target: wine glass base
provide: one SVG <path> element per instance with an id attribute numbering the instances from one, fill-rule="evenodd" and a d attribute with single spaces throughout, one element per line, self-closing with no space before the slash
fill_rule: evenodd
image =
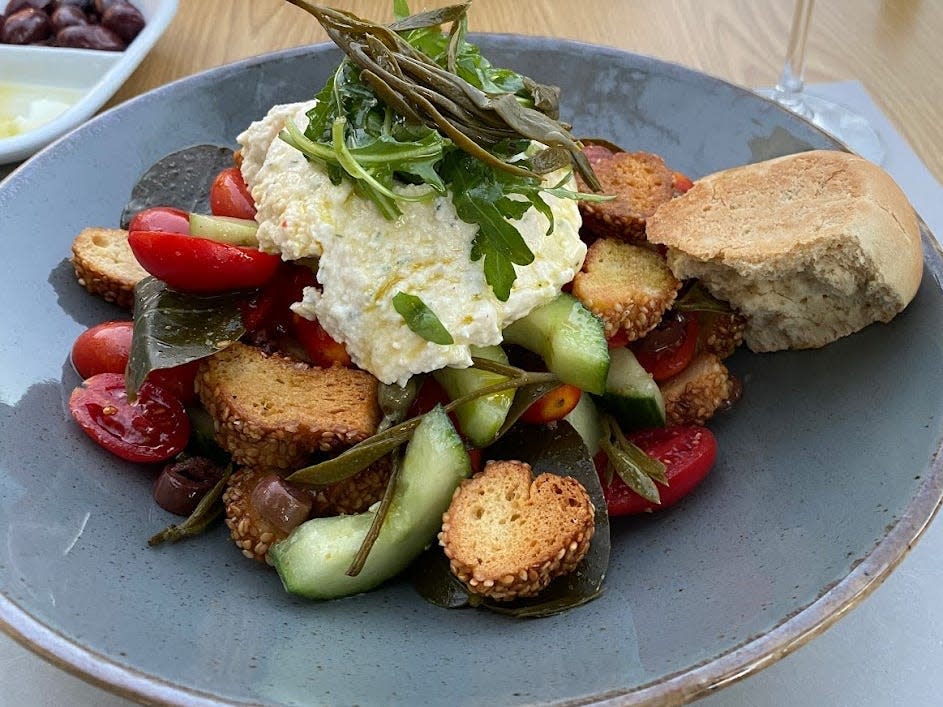
<path id="1" fill-rule="evenodd" d="M 803 92 L 793 94 L 774 88 L 755 90 L 757 94 L 773 100 L 794 113 L 806 119 L 844 144 L 850 149 L 865 158 L 879 165 L 883 163 L 885 152 L 882 140 L 866 119 L 840 104 Z"/>

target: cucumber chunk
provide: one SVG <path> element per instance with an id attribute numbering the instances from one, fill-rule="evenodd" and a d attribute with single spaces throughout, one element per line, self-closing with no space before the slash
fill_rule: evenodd
<path id="1" fill-rule="evenodd" d="M 605 390 L 606 379 L 610 363 L 608 347 L 602 322 L 571 295 L 562 293 L 554 300 L 533 310 L 525 317 L 509 325 L 504 332 L 505 341 L 522 346 L 540 355 L 550 371 L 558 375 L 563 382 L 571 384 L 591 393 L 602 394 Z"/>
<path id="2" fill-rule="evenodd" d="M 189 213 L 190 235 L 206 238 L 231 245 L 254 247 L 258 247 L 257 232 L 258 224 L 253 220 L 244 219 L 195 213 Z"/>
<path id="3" fill-rule="evenodd" d="M 610 351 L 611 364 L 607 379 L 605 393 L 596 399 L 600 408 L 613 415 L 623 430 L 629 430 L 650 427 L 664 426 L 666 421 L 665 406 L 662 394 L 657 384 L 652 377 L 638 362 L 633 353 L 628 348 L 620 348 Z"/>
<path id="4" fill-rule="evenodd" d="M 514 399 L 514 389 L 478 398 L 454 409 L 461 430 L 475 447 L 484 447 L 491 443 L 504 423 Z M 459 369 L 447 368 L 434 373 L 434 377 L 443 387 L 452 400 L 485 387 L 507 380 L 505 376 L 472 368 Z M 471 351 L 473 356 L 508 364 L 507 356 L 500 346 L 488 346 L 484 347 L 472 346 Z"/>
<path id="5" fill-rule="evenodd" d="M 457 486 L 471 471 L 469 457 L 462 441 L 442 408 L 438 407 L 424 416 L 406 449 L 389 512 L 361 572 L 355 578 L 346 574 L 374 518 L 374 510 L 352 515 L 310 519 L 296 528 L 287 538 L 271 547 L 268 554 L 287 591 L 309 598 L 330 599 L 368 591 L 399 573 L 434 540 L 441 526 L 441 519 Z"/>
<path id="6" fill-rule="evenodd" d="M 592 457 L 600 450 L 600 441 L 605 435 L 600 414 L 590 395 L 582 395 L 576 407 L 564 417 L 579 435 Z"/>

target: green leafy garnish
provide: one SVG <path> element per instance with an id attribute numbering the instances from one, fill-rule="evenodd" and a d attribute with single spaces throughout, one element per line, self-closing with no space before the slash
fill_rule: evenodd
<path id="1" fill-rule="evenodd" d="M 418 335 L 430 342 L 442 345 L 450 345 L 454 343 L 454 339 L 431 309 L 417 296 L 402 292 L 398 292 L 392 299 L 393 307 L 403 318 L 410 329 Z"/>
<path id="2" fill-rule="evenodd" d="M 238 340 L 245 332 L 241 310 L 239 305 L 246 295 L 240 293 L 206 296 L 183 294 L 167 287 L 162 281 L 152 277 L 146 277 L 135 286 L 134 325 L 129 362 L 126 371 L 126 387 L 132 400 L 149 373 L 153 370 L 174 367 L 212 355 Z"/>
<path id="3" fill-rule="evenodd" d="M 655 481 L 666 486 L 668 482 L 665 465 L 660 461 L 647 454 L 625 436 L 615 419 L 609 415 L 603 415 L 605 434 L 600 441 L 600 449 L 606 453 L 608 460 L 606 472 L 609 476 L 606 482 L 610 481 L 613 472 L 632 490 L 650 502 L 658 504 L 662 501 Z"/>
<path id="4" fill-rule="evenodd" d="M 529 265 L 535 257 L 512 222 L 534 207 L 549 220 L 548 235 L 553 229 L 552 211 L 540 194 L 559 198 L 605 200 L 606 196 L 582 194 L 564 187 L 566 180 L 546 189 L 540 176 L 565 167 L 575 167 L 594 191 L 600 188 L 592 168 L 566 126 L 558 121 L 558 91 L 508 69 L 492 66 L 476 46 L 466 41 L 468 3 L 410 15 L 406 0 L 394 0 L 395 23 L 385 27 L 346 12 L 299 0 L 288 0 L 316 17 L 332 39 L 347 55 L 318 94 L 304 131 L 289 122 L 279 137 L 325 167 L 332 181 L 352 180 L 358 194 L 372 201 L 386 218 L 393 219 L 402 214 L 400 204 L 450 193 L 460 219 L 479 228 L 469 258 L 481 262 L 489 285 L 500 300 L 506 301 L 517 275 L 515 267 Z M 529 155 L 533 141 L 547 148 Z M 425 189 L 405 189 L 410 185 L 425 185 Z"/>

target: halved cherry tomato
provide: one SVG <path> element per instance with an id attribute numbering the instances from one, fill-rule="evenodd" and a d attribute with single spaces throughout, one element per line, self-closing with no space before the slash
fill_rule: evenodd
<path id="1" fill-rule="evenodd" d="M 544 424 L 561 419 L 571 412 L 579 402 L 582 391 L 576 386 L 569 384 L 562 384 L 539 398 L 530 405 L 521 416 L 522 421 L 533 424 Z"/>
<path id="2" fill-rule="evenodd" d="M 123 375 L 129 359 L 133 334 L 133 322 L 129 320 L 114 320 L 101 323 L 90 328 L 78 336 L 71 349 L 71 362 L 77 373 L 84 378 L 89 378 L 100 373 L 114 373 Z M 147 377 L 148 381 L 157 384 L 171 392 L 186 405 L 195 398 L 194 383 L 199 365 L 199 360 L 170 368 L 154 370 Z"/>
<path id="3" fill-rule="evenodd" d="M 347 367 L 352 365 L 351 359 L 343 343 L 338 342 L 329 335 L 317 320 L 310 320 L 293 313 L 292 320 L 292 328 L 295 336 L 315 365 L 322 367 L 329 367 L 336 365 Z"/>
<path id="4" fill-rule="evenodd" d="M 128 231 L 157 231 L 186 234 L 190 233 L 189 214 L 185 211 L 172 207 L 151 207 L 136 213 L 132 218 L 128 227 Z"/>
<path id="5" fill-rule="evenodd" d="M 622 348 L 628 345 L 629 342 L 627 334 L 624 328 L 620 328 L 612 337 L 607 339 L 607 345 L 609 349 Z"/>
<path id="6" fill-rule="evenodd" d="M 270 334 L 281 335 L 287 333 L 291 327 L 293 313 L 290 309 L 290 305 L 302 299 L 304 288 L 318 285 L 314 273 L 309 267 L 288 262 L 282 262 L 276 273 L 263 287 L 260 291 L 248 299 L 242 309 L 244 325 L 249 332 L 256 332 L 266 328 Z"/>
<path id="7" fill-rule="evenodd" d="M 697 346 L 698 332 L 697 318 L 681 312 L 669 312 L 656 328 L 632 344 L 631 348 L 642 367 L 651 374 L 656 381 L 663 381 L 679 373 L 687 367 L 694 355 Z"/>
<path id="8" fill-rule="evenodd" d="M 678 426 L 641 430 L 628 435 L 629 439 L 648 454 L 665 464 L 668 481 L 668 486 L 658 485 L 661 504 L 655 504 L 645 499 L 630 489 L 617 475 L 613 475 L 611 482 L 607 484 L 605 467 L 608 461 L 604 452 L 598 453 L 594 459 L 602 482 L 609 515 L 618 516 L 642 513 L 666 508 L 676 503 L 698 485 L 714 465 L 717 451 L 716 439 L 709 429 L 701 426 Z"/>
<path id="9" fill-rule="evenodd" d="M 204 238 L 174 233 L 154 231 L 130 231 L 128 239 L 129 245 L 140 264 L 150 274 L 163 281 L 170 287 L 182 292 L 209 294 L 257 287 L 262 285 L 272 277 L 281 262 L 279 256 L 263 252 L 254 248 L 230 245 Z"/>
<path id="10" fill-rule="evenodd" d="M 256 212 L 255 204 L 239 168 L 233 167 L 223 170 L 218 174 L 211 185 L 209 197 L 211 212 L 218 216 L 226 216 L 245 219 L 254 219 Z"/>
<path id="11" fill-rule="evenodd" d="M 190 422 L 182 403 L 171 393 L 157 385 L 146 381 L 142 386 L 134 403 L 128 401 L 123 374 L 101 373 L 87 379 L 73 391 L 69 403 L 70 412 L 86 434 L 104 448 L 122 458 L 134 462 L 160 462 L 175 456 L 186 446 L 190 432 Z"/>

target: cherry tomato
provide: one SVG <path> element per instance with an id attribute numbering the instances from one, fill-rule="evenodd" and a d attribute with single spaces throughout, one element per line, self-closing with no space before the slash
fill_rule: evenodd
<path id="1" fill-rule="evenodd" d="M 265 253 L 257 249 L 226 244 L 204 238 L 159 231 L 130 231 L 128 241 L 134 255 L 145 270 L 178 291 L 200 294 L 216 293 L 261 286 L 271 278 L 281 262 L 279 256 Z"/>
<path id="2" fill-rule="evenodd" d="M 620 328 L 613 336 L 607 339 L 607 345 L 609 349 L 622 348 L 628 345 L 629 343 L 628 337 L 625 329 Z"/>
<path id="3" fill-rule="evenodd" d="M 190 233 L 189 214 L 185 211 L 172 207 L 153 207 L 142 210 L 133 216 L 128 227 L 128 231 L 160 231 L 164 232 L 186 234 Z"/>
<path id="4" fill-rule="evenodd" d="M 133 335 L 133 322 L 129 320 L 114 320 L 95 325 L 78 336 L 73 345 L 71 353 L 71 362 L 77 373 L 85 379 L 100 373 L 111 373 L 124 374 L 129 359 Z M 153 371 L 147 376 L 147 380 L 160 386 L 172 393 L 186 405 L 195 398 L 194 383 L 200 361 L 194 361 L 182 365 Z"/>
<path id="5" fill-rule="evenodd" d="M 673 174 L 673 180 L 672 185 L 674 190 L 680 194 L 686 193 L 688 191 L 693 187 L 693 181 L 687 176 L 680 172 L 676 171 Z"/>
<path id="6" fill-rule="evenodd" d="M 218 174 L 211 185 L 209 197 L 211 212 L 218 216 L 226 216 L 245 219 L 254 219 L 256 212 L 255 204 L 238 167 L 231 167 L 223 170 Z"/>
<path id="7" fill-rule="evenodd" d="M 182 403 L 172 394 L 159 386 L 149 382 L 143 384 L 134 403 L 128 401 L 123 375 L 115 373 L 100 373 L 86 380 L 72 392 L 69 403 L 71 414 L 88 436 L 107 450 L 124 459 L 134 462 L 160 462 L 175 456 L 186 446 L 190 432 L 190 422 Z"/>
<path id="8" fill-rule="evenodd" d="M 293 313 L 292 320 L 292 326 L 293 332 L 314 364 L 321 367 L 329 367 L 336 365 L 347 367 L 351 366 L 352 362 L 344 344 L 336 341 L 327 333 L 319 322 L 315 320 L 310 320 Z"/>
<path id="9" fill-rule="evenodd" d="M 678 426 L 641 430 L 628 435 L 629 439 L 648 454 L 665 464 L 668 486 L 658 485 L 661 504 L 653 504 L 630 489 L 617 475 L 613 475 L 611 482 L 607 484 L 605 467 L 607 463 L 605 453 L 601 452 L 594 459 L 602 482 L 609 515 L 614 516 L 636 514 L 666 508 L 678 502 L 700 483 L 713 466 L 717 451 L 716 439 L 709 429 L 699 426 Z"/>
<path id="10" fill-rule="evenodd" d="M 665 316 L 658 326 L 641 339 L 632 344 L 632 349 L 640 365 L 651 374 L 656 381 L 663 381 L 683 371 L 693 358 L 697 346 L 698 334 L 697 318 L 680 312 L 672 312 Z"/>
<path id="11" fill-rule="evenodd" d="M 527 408 L 521 417 L 522 421 L 533 424 L 544 424 L 561 419 L 571 412 L 579 402 L 582 391 L 576 386 L 569 384 L 564 384 L 555 388 L 539 398 Z"/>
<path id="12" fill-rule="evenodd" d="M 282 261 L 276 273 L 262 288 L 259 292 L 248 299 L 242 310 L 244 325 L 249 332 L 256 332 L 266 328 L 270 334 L 279 335 L 287 333 L 291 327 L 293 313 L 290 309 L 290 305 L 302 299 L 304 287 L 316 286 L 317 282 L 313 271 L 305 266 Z"/>
<path id="13" fill-rule="evenodd" d="M 89 328 L 77 337 L 71 349 L 71 362 L 77 373 L 84 379 L 103 372 L 123 374 L 127 365 L 130 352 L 133 328 L 133 322 L 129 320 L 115 320 L 104 322 Z"/>

